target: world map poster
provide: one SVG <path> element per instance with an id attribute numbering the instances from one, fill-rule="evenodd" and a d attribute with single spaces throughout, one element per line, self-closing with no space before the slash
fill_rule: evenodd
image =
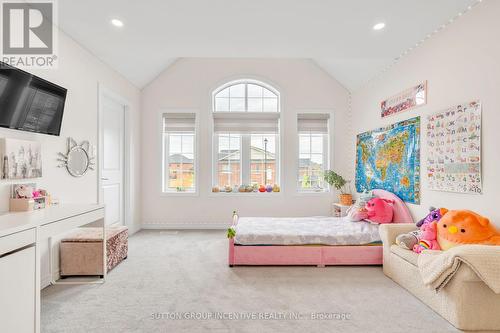
<path id="1" fill-rule="evenodd" d="M 404 201 L 416 204 L 420 204 L 420 117 L 416 117 L 382 128 L 357 135 L 356 156 L 356 188 L 358 192 L 374 189 L 383 189 L 394 193 Z"/>

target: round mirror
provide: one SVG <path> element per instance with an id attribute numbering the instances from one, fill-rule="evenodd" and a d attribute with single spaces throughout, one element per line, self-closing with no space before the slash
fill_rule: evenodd
<path id="1" fill-rule="evenodd" d="M 67 162 L 66 166 L 68 171 L 72 176 L 79 177 L 84 175 L 88 171 L 90 162 L 89 157 L 86 151 L 80 146 L 76 146 L 70 150 L 67 156 Z"/>

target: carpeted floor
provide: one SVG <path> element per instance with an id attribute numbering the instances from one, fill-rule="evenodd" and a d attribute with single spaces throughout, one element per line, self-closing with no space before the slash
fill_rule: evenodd
<path id="1" fill-rule="evenodd" d="M 227 263 L 227 241 L 224 231 L 141 231 L 130 238 L 129 258 L 112 271 L 104 285 L 65 286 L 51 286 L 42 291 L 42 333 L 59 332 L 243 332 L 450 332 L 457 331 L 443 319 L 399 286 L 384 276 L 380 267 L 240 267 L 228 268 Z"/>

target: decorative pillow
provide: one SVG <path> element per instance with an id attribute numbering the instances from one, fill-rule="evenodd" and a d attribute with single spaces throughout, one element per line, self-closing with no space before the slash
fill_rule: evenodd
<path id="1" fill-rule="evenodd" d="M 500 245 L 500 232 L 490 223 L 489 219 L 469 210 L 451 210 L 444 215 L 438 223 L 437 237 L 440 247 L 445 250 L 458 245 L 469 244 Z"/>
<path id="2" fill-rule="evenodd" d="M 394 214 L 393 209 L 394 200 L 388 199 L 378 198 L 374 198 L 369 200 L 365 206 L 367 211 L 368 215 L 367 221 L 374 223 L 379 224 L 391 223 Z"/>

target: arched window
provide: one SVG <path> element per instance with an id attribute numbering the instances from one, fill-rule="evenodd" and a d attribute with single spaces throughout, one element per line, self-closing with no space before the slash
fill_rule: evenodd
<path id="1" fill-rule="evenodd" d="M 253 80 L 241 80 L 237 81 L 233 81 L 224 85 L 215 91 L 214 96 L 214 111 L 219 112 L 279 112 L 279 94 L 274 88 L 262 82 Z"/>
<path id="2" fill-rule="evenodd" d="M 268 84 L 254 80 L 241 80 L 230 82 L 215 90 L 213 95 L 214 147 L 213 192 L 241 192 L 244 186 L 249 193 L 251 187 L 256 192 L 260 186 L 273 185 L 279 186 L 279 142 L 280 96 L 278 91 Z"/>

